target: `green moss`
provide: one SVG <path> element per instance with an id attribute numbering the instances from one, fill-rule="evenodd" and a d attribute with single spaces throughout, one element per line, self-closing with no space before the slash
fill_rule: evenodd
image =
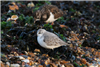
<path id="1" fill-rule="evenodd" d="M 18 19 L 21 21 L 23 21 L 25 17 L 23 14 L 21 14 Z"/>
<path id="2" fill-rule="evenodd" d="M 45 23 L 43 27 L 45 27 L 53 29 L 52 25 L 46 24 Z"/>
<path id="3" fill-rule="evenodd" d="M 33 23 L 34 19 L 32 16 L 28 17 L 30 16 L 26 16 L 25 19 L 25 23 L 31 23 L 29 24 Z"/>
<path id="4" fill-rule="evenodd" d="M 39 7 L 35 7 L 33 10 L 33 12 L 34 12 L 39 9 Z"/>
<path id="5" fill-rule="evenodd" d="M 1 29 L 4 29 L 7 23 L 8 22 L 3 21 L 2 23 L 1 21 Z"/>

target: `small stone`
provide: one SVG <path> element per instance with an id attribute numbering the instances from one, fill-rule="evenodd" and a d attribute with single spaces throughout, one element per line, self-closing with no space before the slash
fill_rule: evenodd
<path id="1" fill-rule="evenodd" d="M 17 60 L 21 60 L 17 57 L 15 55 L 13 58 L 12 56 L 9 60 L 16 62 Z"/>
<path id="2" fill-rule="evenodd" d="M 98 64 L 98 67 L 100 67 L 100 64 Z"/>
<path id="3" fill-rule="evenodd" d="M 40 53 L 40 49 L 35 49 L 34 52 L 36 52 Z"/>
<path id="4" fill-rule="evenodd" d="M 93 64 L 88 62 L 86 64 L 88 67 Z"/>
<path id="5" fill-rule="evenodd" d="M 5 67 L 9 67 L 9 65 L 5 65 Z"/>
<path id="6" fill-rule="evenodd" d="M 26 55 L 20 55 L 26 59 L 29 57 Z"/>
<path id="7" fill-rule="evenodd" d="M 43 65 L 39 65 L 38 67 L 43 67 Z"/>
<path id="8" fill-rule="evenodd" d="M 8 62 L 6 62 L 6 65 L 10 66 L 10 63 Z"/>
<path id="9" fill-rule="evenodd" d="M 41 64 L 41 59 L 38 59 L 38 63 Z"/>
<path id="10" fill-rule="evenodd" d="M 98 52 L 98 56 L 100 57 L 100 52 Z"/>
<path id="11" fill-rule="evenodd" d="M 97 65 L 91 64 L 93 65 L 88 66 L 91 67 L 100 67 Z"/>
<path id="12" fill-rule="evenodd" d="M 26 59 L 22 56 L 15 56 L 17 57 L 21 60 L 22 60 Z"/>
<path id="13" fill-rule="evenodd" d="M 81 65 L 80 61 L 76 61 L 77 64 L 80 65 Z"/>
<path id="14" fill-rule="evenodd" d="M 16 52 L 14 52 L 14 56 L 18 56 L 20 55 Z"/>
<path id="15" fill-rule="evenodd" d="M 7 47 L 11 48 L 13 46 L 11 45 L 7 45 Z"/>
<path id="16" fill-rule="evenodd" d="M 30 60 L 32 58 L 30 57 L 26 58 Z"/>
<path id="17" fill-rule="evenodd" d="M 35 62 L 31 61 L 30 61 L 29 65 L 31 66 L 34 65 Z"/>
<path id="18" fill-rule="evenodd" d="M 49 57 L 49 55 L 47 54 L 42 54 L 42 56 Z"/>
<path id="19" fill-rule="evenodd" d="M 27 59 L 21 61 L 24 61 L 22 62 L 29 63 L 29 60 Z"/>
<path id="20" fill-rule="evenodd" d="M 61 65 L 61 67 L 66 67 L 63 65 Z"/>
<path id="21" fill-rule="evenodd" d="M 33 2 L 31 2 L 26 5 L 29 7 L 34 7 L 35 6 Z"/>
<path id="22" fill-rule="evenodd" d="M 85 55 L 86 57 L 90 57 L 90 52 L 88 51 L 86 51 Z"/>
<path id="23" fill-rule="evenodd" d="M 59 64 L 63 64 L 70 63 L 70 61 L 67 61 L 63 60 L 59 62 L 61 63 Z"/>
<path id="24" fill-rule="evenodd" d="M 91 52 L 94 52 L 94 48 L 91 48 Z"/>
<path id="25" fill-rule="evenodd" d="M 93 55 L 97 56 L 98 55 L 98 51 L 95 51 L 94 50 Z"/>
<path id="26" fill-rule="evenodd" d="M 27 56 L 28 54 L 28 52 L 26 51 L 24 51 Z"/>
<path id="27" fill-rule="evenodd" d="M 35 53 L 30 52 L 27 54 L 30 55 L 32 57 L 36 56 L 33 54 Z"/>
<path id="28" fill-rule="evenodd" d="M 31 66 L 27 64 L 26 63 L 24 67 L 31 67 Z"/>
<path id="29" fill-rule="evenodd" d="M 50 64 L 50 59 L 48 57 L 47 61 L 46 59 L 44 63 L 45 63 L 47 66 L 49 62 Z"/>
<path id="30" fill-rule="evenodd" d="M 20 65 L 18 64 L 11 64 L 11 67 L 20 67 Z"/>

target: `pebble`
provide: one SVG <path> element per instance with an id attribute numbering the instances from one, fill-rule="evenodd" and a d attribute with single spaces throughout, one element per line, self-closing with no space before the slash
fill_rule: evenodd
<path id="1" fill-rule="evenodd" d="M 100 67 L 97 65 L 91 64 L 93 65 L 88 66 L 91 67 Z"/>
<path id="2" fill-rule="evenodd" d="M 11 64 L 11 67 L 20 67 L 20 65 L 18 64 Z"/>
<path id="3" fill-rule="evenodd" d="M 17 57 L 21 60 L 22 60 L 26 59 L 22 56 L 15 56 Z"/>
<path id="4" fill-rule="evenodd" d="M 22 62 L 29 63 L 29 60 L 27 59 L 21 61 L 24 61 Z"/>

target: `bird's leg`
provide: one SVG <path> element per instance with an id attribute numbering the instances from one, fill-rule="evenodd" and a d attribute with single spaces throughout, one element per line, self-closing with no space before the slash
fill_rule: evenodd
<path id="1" fill-rule="evenodd" d="M 34 25 L 36 21 L 37 20 L 34 20 Z"/>
<path id="2" fill-rule="evenodd" d="M 52 22 L 51 25 L 54 25 L 54 22 Z"/>
<path id="3" fill-rule="evenodd" d="M 50 51 L 51 53 L 51 49 L 50 48 L 47 52 L 47 55 Z"/>
<path id="4" fill-rule="evenodd" d="M 53 49 L 50 50 L 46 53 L 50 56 L 54 56 L 55 53 Z"/>
<path id="5" fill-rule="evenodd" d="M 51 25 L 54 25 L 54 22 L 52 22 Z M 49 24 L 49 22 L 46 22 L 46 24 Z"/>
<path id="6" fill-rule="evenodd" d="M 48 22 L 45 23 L 48 24 Z"/>

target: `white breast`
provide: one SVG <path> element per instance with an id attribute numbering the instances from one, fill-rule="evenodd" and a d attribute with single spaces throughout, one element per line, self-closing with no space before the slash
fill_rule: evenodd
<path id="1" fill-rule="evenodd" d="M 54 14 L 53 16 L 52 12 L 50 12 L 50 16 L 47 21 L 44 21 L 50 23 L 55 21 L 56 20 L 58 19 L 54 19 Z"/>
<path id="2" fill-rule="evenodd" d="M 47 48 L 47 46 L 45 42 L 43 41 L 44 39 L 44 37 L 41 38 L 41 36 L 38 36 L 37 40 L 40 45 L 41 46 L 45 48 Z"/>

